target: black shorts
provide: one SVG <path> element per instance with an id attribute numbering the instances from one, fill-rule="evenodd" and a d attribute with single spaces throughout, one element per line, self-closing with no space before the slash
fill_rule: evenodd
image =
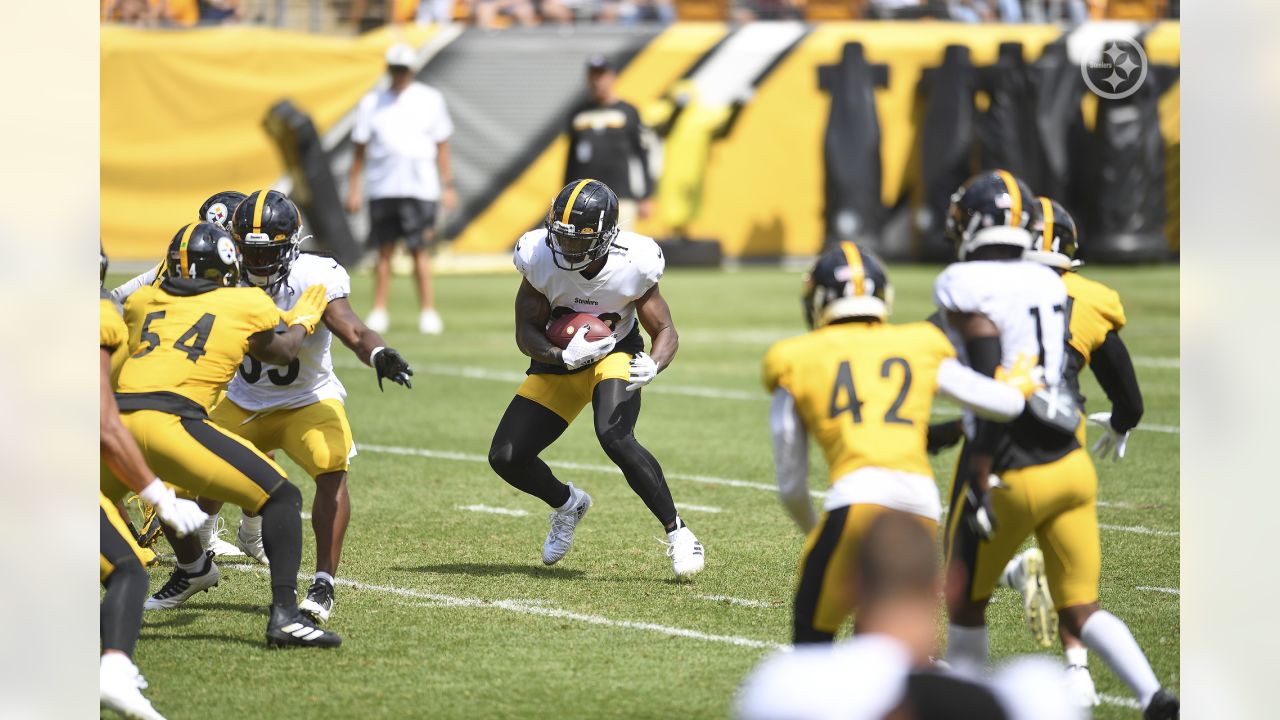
<path id="1" fill-rule="evenodd" d="M 410 250 L 417 250 L 434 244 L 436 237 L 434 230 L 437 208 L 437 202 L 413 198 L 380 198 L 370 200 L 370 222 L 369 245 L 376 247 L 393 244 L 403 238 Z"/>

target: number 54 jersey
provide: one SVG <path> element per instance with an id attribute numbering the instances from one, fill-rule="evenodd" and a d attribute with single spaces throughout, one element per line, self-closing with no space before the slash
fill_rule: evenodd
<path id="1" fill-rule="evenodd" d="M 296 359 L 287 366 L 268 365 L 247 354 L 228 389 L 227 398 L 239 407 L 254 412 L 275 409 L 290 409 L 306 406 L 327 399 L 345 400 L 345 388 L 333 370 L 331 352 L 332 332 L 321 322 L 306 339 Z M 291 309 L 306 288 L 319 284 L 325 286 L 328 301 L 350 296 L 350 278 L 345 269 L 332 258 L 304 252 L 292 263 L 287 280 L 271 299 L 281 311 Z"/>

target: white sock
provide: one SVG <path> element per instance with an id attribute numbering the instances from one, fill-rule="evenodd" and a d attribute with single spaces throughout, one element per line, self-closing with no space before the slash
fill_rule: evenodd
<path id="1" fill-rule="evenodd" d="M 967 666 L 969 670 L 984 672 L 988 657 L 988 631 L 985 625 L 974 627 L 962 626 L 949 624 L 948 642 L 945 659 L 949 664 L 958 669 L 963 669 Z"/>
<path id="2" fill-rule="evenodd" d="M 1068 666 L 1088 667 L 1088 648 L 1081 646 L 1067 647 L 1064 652 Z"/>
<path id="3" fill-rule="evenodd" d="M 263 519 L 261 515 L 255 516 L 242 515 L 239 532 L 244 536 L 251 537 L 261 535 Z"/>
<path id="4" fill-rule="evenodd" d="M 1124 683 L 1129 686 L 1142 707 L 1146 708 L 1154 694 L 1159 690 L 1160 684 L 1141 649 L 1123 621 L 1105 610 L 1098 610 L 1087 619 L 1081 628 L 1080 637 L 1085 644 L 1101 656 L 1103 660 Z"/>
<path id="5" fill-rule="evenodd" d="M 118 673 L 126 675 L 136 674 L 137 671 L 128 655 L 118 652 L 109 652 L 101 655 L 100 666 L 100 670 L 109 673 Z"/>
<path id="6" fill-rule="evenodd" d="M 317 571 L 315 574 L 315 581 L 319 581 L 322 580 L 326 582 L 331 586 L 335 585 L 334 584 L 334 579 L 332 575 L 325 572 Z"/>
<path id="7" fill-rule="evenodd" d="M 204 567 L 206 556 L 203 552 L 197 559 L 189 563 L 177 562 L 177 567 L 185 572 L 189 574 L 199 574 Z"/>
<path id="8" fill-rule="evenodd" d="M 567 511 L 572 507 L 579 497 L 579 491 L 570 483 L 568 485 L 570 492 L 568 500 L 556 510 L 563 512 Z"/>
<path id="9" fill-rule="evenodd" d="M 1020 554 L 1014 556 L 1006 566 L 999 579 L 999 584 L 1002 586 L 1020 590 L 1022 578 L 1022 559 Z"/>

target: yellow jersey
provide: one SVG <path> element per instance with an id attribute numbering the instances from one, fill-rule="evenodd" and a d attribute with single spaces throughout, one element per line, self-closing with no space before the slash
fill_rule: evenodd
<path id="1" fill-rule="evenodd" d="M 280 310 L 266 293 L 255 287 L 224 288 L 206 281 L 170 280 L 157 287 L 145 286 L 129 296 L 125 304 L 125 316 L 130 332 L 129 345 L 130 353 L 120 373 L 117 391 L 122 410 L 149 408 L 174 412 L 195 411 L 191 403 L 208 412 L 234 375 L 247 351 L 250 337 L 259 332 L 273 330 L 281 324 Z"/>
<path id="2" fill-rule="evenodd" d="M 1101 283 L 1084 277 L 1074 272 L 1067 272 L 1062 277 L 1069 299 L 1069 346 L 1082 356 L 1085 365 L 1090 361 L 1092 352 L 1103 343 L 1108 333 L 1122 329 L 1126 322 L 1124 309 L 1116 291 Z"/>
<path id="3" fill-rule="evenodd" d="M 129 333 L 125 321 L 107 291 L 102 290 L 100 294 L 100 347 L 109 351 L 111 355 L 111 378 L 112 388 L 116 387 L 119 374 L 128 353 L 128 346 Z"/>
<path id="4" fill-rule="evenodd" d="M 800 419 L 824 451 L 832 483 L 851 472 L 869 466 L 933 477 L 926 449 L 927 432 L 939 367 L 946 359 L 955 357 L 955 349 L 943 333 L 930 322 L 899 324 L 849 322 L 826 326 L 801 336 L 780 341 L 771 347 L 764 358 L 764 383 L 769 393 L 781 386 L 793 396 Z"/>

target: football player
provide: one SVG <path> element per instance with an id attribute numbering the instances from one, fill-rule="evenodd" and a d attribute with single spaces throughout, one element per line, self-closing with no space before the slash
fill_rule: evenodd
<path id="1" fill-rule="evenodd" d="M 957 362 L 952 344 L 936 326 L 927 322 L 888 324 L 893 292 L 883 265 L 875 255 L 847 241 L 823 253 L 807 276 L 803 298 L 805 316 L 811 332 L 775 343 L 764 356 L 764 385 L 773 396 L 770 418 L 780 499 L 808 538 L 801 561 L 800 577 L 793 610 L 793 643 L 830 642 L 843 620 L 854 611 L 857 598 L 851 596 L 853 559 L 872 519 L 895 510 L 917 519 L 935 536 L 942 506 L 924 444 L 934 395 L 943 394 L 993 419 L 1010 420 L 1025 408 L 1024 391 L 981 375 Z M 826 457 L 831 483 L 820 522 L 815 518 L 808 487 L 808 433 L 814 433 Z M 1026 361 L 1017 372 L 1027 395 L 1036 388 Z"/>
<path id="2" fill-rule="evenodd" d="M 307 337 L 296 359 L 278 366 L 246 355 L 224 398 L 209 415 L 211 420 L 266 453 L 281 449 L 317 483 L 311 518 L 317 546 L 315 578 L 299 608 L 317 623 L 328 621 L 334 604 L 334 580 L 350 515 L 350 502 L 347 484 L 349 460 L 356 452 L 344 404 L 346 390 L 334 372 L 330 348 L 334 335 L 352 350 L 362 362 L 374 366 L 380 389 L 385 378 L 410 388 L 413 371 L 396 350 L 388 347 L 382 337 L 364 324 L 349 305 L 350 279 L 344 268 L 332 258 L 298 251 L 301 240 L 301 215 L 291 199 L 274 190 L 256 190 L 234 209 L 229 226 L 243 257 L 247 282 L 263 289 L 283 312 L 295 306 L 308 287 L 321 284 L 326 290 L 321 324 Z M 243 515 L 235 544 L 262 563 L 268 562 L 263 545 L 262 518 Z M 188 598 L 189 593 L 150 600 L 154 607 L 173 607 Z M 201 501 L 203 507 L 216 515 L 222 503 Z"/>
<path id="3" fill-rule="evenodd" d="M 116 506 L 100 491 L 100 581 L 104 588 L 101 606 L 100 630 L 102 651 L 100 665 L 100 704 L 127 717 L 164 720 L 139 690 L 146 684 L 131 658 L 139 635 L 148 582 L 143 553 Z M 193 532 L 205 520 L 205 513 L 192 501 L 177 498 L 173 490 L 160 481 L 147 465 L 134 439 L 121 422 L 114 395 L 114 379 L 128 353 L 128 330 L 110 295 L 103 288 L 100 301 L 100 449 L 102 462 L 129 488 L 152 504 L 161 518 L 183 534 Z M 105 253 L 100 253 L 101 275 L 105 278 L 107 262 Z"/>
<path id="4" fill-rule="evenodd" d="M 259 288 L 239 287 L 242 260 L 230 234 L 215 225 L 201 222 L 187 225 L 176 234 L 167 253 L 166 278 L 157 286 L 139 288 L 125 303 L 125 316 L 130 328 L 130 354 L 120 370 L 116 399 L 125 425 L 144 450 L 145 460 L 171 483 L 191 493 L 229 501 L 262 516 L 267 552 L 271 559 L 272 605 L 266 633 L 269 646 L 337 647 L 342 638 L 318 628 L 299 612 L 296 598 L 297 572 L 301 557 L 301 494 L 276 464 L 247 443 L 208 421 L 208 409 L 232 377 L 246 352 L 268 363 L 287 365 L 300 353 L 304 339 L 319 323 L 325 296 L 324 286 L 310 287 L 293 309 L 283 314 Z M 213 587 L 219 579 L 210 555 L 184 553 L 181 543 L 175 543 L 178 566 L 161 594 Z M 119 499 L 126 491 L 115 473 L 103 476 L 103 492 L 111 499 Z"/>
<path id="5" fill-rule="evenodd" d="M 527 375 L 498 425 L 489 452 L 489 464 L 509 485 L 543 500 L 553 509 L 541 559 L 545 565 L 556 564 L 570 550 L 576 527 L 593 503 L 587 492 L 559 481 L 538 455 L 561 435 L 588 402 L 592 405 L 596 435 L 603 449 L 664 528 L 675 576 L 689 577 L 704 568 L 704 548 L 678 514 L 659 463 L 635 438 L 634 431 L 641 405 L 641 390 L 672 362 L 679 340 L 668 305 L 658 289 L 665 263 L 660 249 L 651 238 L 618 230 L 618 199 L 611 189 L 597 180 L 585 179 L 568 184 L 555 196 L 543 228 L 526 233 L 517 241 L 513 261 L 523 277 L 515 302 L 516 344 L 531 360 Z M 584 325 L 562 351 L 546 335 L 549 320 L 575 311 L 595 314 L 614 330 L 610 337 L 588 342 Z M 641 325 L 651 338 L 651 354 L 645 354 Z"/>
<path id="6" fill-rule="evenodd" d="M 1031 232 L 1031 249 L 1024 254 L 1024 258 L 1052 267 L 1063 280 L 1068 294 L 1066 314 L 1068 329 L 1064 378 L 1080 408 L 1085 406 L 1079 376 L 1086 364 L 1090 367 L 1112 404 L 1112 411 L 1091 414 L 1088 419 L 1102 427 L 1103 434 L 1092 448 L 1101 457 L 1123 458 L 1129 433 L 1138 423 L 1144 411 L 1142 395 L 1128 350 L 1118 333 L 1125 326 L 1125 313 L 1117 292 L 1103 284 L 1079 275 L 1076 270 L 1082 263 L 1076 259 L 1078 248 L 1077 230 L 1073 219 L 1061 204 L 1047 197 L 1037 197 L 1032 205 Z M 1094 706 L 1100 703 L 1088 668 L 1087 647 L 1062 623 L 1059 630 L 1067 660 L 1069 684 L 1082 705 Z M 1001 578 L 1001 584 L 1022 591 L 1026 588 L 1024 569 L 1028 561 L 1025 553 L 1011 560 Z M 1081 423 L 1077 433 L 1077 441 L 1085 445 L 1085 424 Z"/>
<path id="7" fill-rule="evenodd" d="M 953 195 L 945 232 L 957 247 L 960 261 L 946 268 L 935 283 L 935 300 L 948 333 L 971 367 L 987 375 L 1022 354 L 1033 356 L 1043 369 L 1047 401 L 1038 413 L 1024 414 L 1008 425 L 966 416 L 966 440 L 953 490 L 947 533 L 949 636 L 947 659 L 953 666 L 984 666 L 988 656 L 985 610 L 995 585 L 1019 546 L 1034 532 L 1043 555 L 1049 596 L 1069 631 L 1098 653 L 1131 689 L 1149 718 L 1177 717 L 1178 699 L 1162 687 L 1125 623 L 1098 605 L 1100 550 L 1096 512 L 1097 479 L 1093 464 L 1077 439 L 1079 411 L 1069 390 L 1063 388 L 1067 331 L 1067 294 L 1065 284 L 1051 268 L 1022 258 L 1031 245 L 1030 222 L 1034 197 L 1024 183 L 1002 169 L 972 177 Z"/>

